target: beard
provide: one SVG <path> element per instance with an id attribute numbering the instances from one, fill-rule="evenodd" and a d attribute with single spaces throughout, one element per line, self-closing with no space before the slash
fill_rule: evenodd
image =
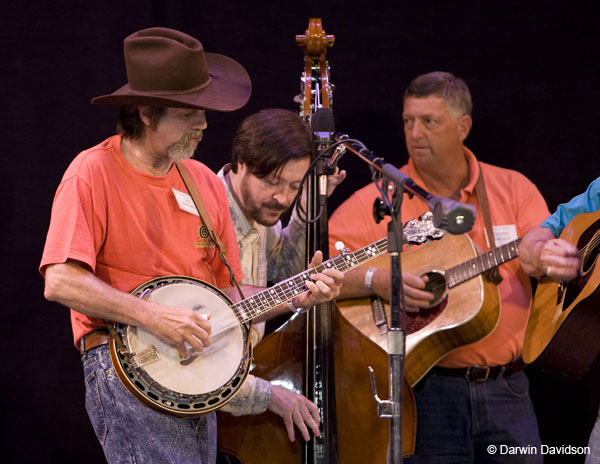
<path id="1" fill-rule="evenodd" d="M 282 205 L 275 201 L 271 201 L 263 203 L 257 204 L 254 200 L 246 184 L 241 182 L 240 188 L 242 207 L 246 215 L 259 224 L 268 227 L 275 225 L 279 220 L 281 216 L 289 207 L 289 205 Z"/>
<path id="2" fill-rule="evenodd" d="M 167 152 L 169 158 L 174 162 L 182 162 L 192 157 L 202 137 L 202 131 L 198 130 L 195 130 L 190 132 L 186 132 L 179 141 L 168 147 Z"/>

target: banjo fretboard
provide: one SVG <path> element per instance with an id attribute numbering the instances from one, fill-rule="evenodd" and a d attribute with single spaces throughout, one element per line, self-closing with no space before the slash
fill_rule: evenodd
<path id="1" fill-rule="evenodd" d="M 269 288 L 251 296 L 233 305 L 233 309 L 241 323 L 245 323 L 274 308 L 281 304 L 291 300 L 297 295 L 307 291 L 306 281 L 310 281 L 313 274 L 321 272 L 326 269 L 333 268 L 342 272 L 346 272 L 386 252 L 388 247 L 388 241 L 386 237 L 353 253 L 344 253 L 336 256 L 315 267 L 287 279 Z"/>

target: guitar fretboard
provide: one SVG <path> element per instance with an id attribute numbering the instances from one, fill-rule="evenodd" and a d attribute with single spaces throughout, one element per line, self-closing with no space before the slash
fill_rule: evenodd
<path id="1" fill-rule="evenodd" d="M 307 290 L 306 281 L 310 281 L 313 274 L 321 272 L 326 269 L 333 268 L 342 272 L 346 272 L 386 252 L 388 247 L 388 239 L 384 238 L 355 252 L 338 255 L 315 267 L 287 279 L 271 287 L 241 301 L 232 306 L 240 322 L 245 323 L 272 309 L 281 304 L 291 300 L 297 295 Z"/>
<path id="2" fill-rule="evenodd" d="M 522 238 L 515 240 L 465 262 L 446 270 L 446 276 L 448 288 L 452 288 L 476 276 L 513 259 L 518 256 L 518 245 Z"/>

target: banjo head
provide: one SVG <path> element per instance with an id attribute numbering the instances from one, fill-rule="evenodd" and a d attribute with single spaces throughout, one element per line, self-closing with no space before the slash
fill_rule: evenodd
<path id="1" fill-rule="evenodd" d="M 154 279 L 141 285 L 131 293 L 162 305 L 187 308 L 208 316 L 211 324 L 211 345 L 199 353 L 189 347 L 191 358 L 185 361 L 181 359 L 177 350 L 169 343 L 143 328 L 117 323 L 115 327 L 127 350 L 127 354 L 120 353 L 115 343 L 111 342 L 111 354 L 118 373 L 126 387 L 139 399 L 153 407 L 177 415 L 200 415 L 219 408 L 232 398 L 243 382 L 248 372 L 250 356 L 246 349 L 248 332 L 247 327 L 239 322 L 227 296 L 215 287 L 197 279 L 179 276 L 172 276 Z"/>

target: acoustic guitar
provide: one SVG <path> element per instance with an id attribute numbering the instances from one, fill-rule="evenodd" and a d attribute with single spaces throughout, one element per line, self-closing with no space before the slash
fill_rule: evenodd
<path id="1" fill-rule="evenodd" d="M 580 269 L 578 277 L 569 282 L 556 282 L 547 277 L 541 278 L 536 291 L 524 341 L 523 356 L 524 361 L 550 373 L 572 380 L 577 380 L 588 370 L 600 351 L 600 293 L 598 289 L 600 282 L 600 271 L 597 265 L 597 260 L 600 243 L 600 210 L 592 213 L 583 213 L 573 218 L 563 230 L 560 237 L 579 248 Z"/>
<path id="2" fill-rule="evenodd" d="M 518 256 L 518 239 L 478 256 L 475 246 L 467 235 L 448 235 L 441 239 L 401 255 L 402 270 L 430 278 L 425 289 L 435 295 L 430 307 L 421 309 L 418 313 L 407 313 L 407 326 L 405 376 L 410 386 L 414 386 L 442 357 L 457 347 L 478 341 L 488 335 L 497 325 L 500 314 L 500 303 L 498 287 L 481 274 Z M 376 312 L 369 299 L 356 299 L 337 302 L 340 312 L 352 325 L 387 352 L 387 335 L 385 327 L 378 326 Z M 389 256 L 381 256 L 370 264 L 376 267 L 389 268 Z M 390 309 L 386 303 L 384 318 L 390 319 Z"/>

